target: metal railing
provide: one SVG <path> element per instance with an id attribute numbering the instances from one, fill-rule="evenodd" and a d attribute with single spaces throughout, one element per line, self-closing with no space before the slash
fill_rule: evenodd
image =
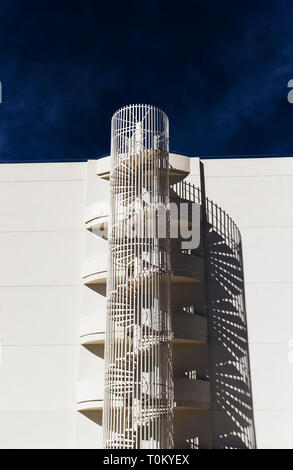
<path id="1" fill-rule="evenodd" d="M 208 224 L 218 233 L 225 242 L 233 251 L 238 250 L 241 242 L 241 235 L 237 226 L 231 217 L 219 206 L 213 201 L 206 197 L 206 215 Z M 191 202 L 202 204 L 202 196 L 200 188 L 189 182 L 182 181 L 173 185 L 173 189 L 180 199 L 184 199 Z"/>

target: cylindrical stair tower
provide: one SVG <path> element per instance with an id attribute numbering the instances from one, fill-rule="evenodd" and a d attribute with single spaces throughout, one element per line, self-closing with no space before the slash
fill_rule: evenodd
<path id="1" fill-rule="evenodd" d="M 170 249 L 169 226 L 169 178 L 168 174 L 169 156 L 169 126 L 167 116 L 157 108 L 147 105 L 130 105 L 117 111 L 112 118 L 110 187 L 111 185 L 111 217 L 109 235 L 109 273 L 107 287 L 107 314 L 105 362 L 104 433 L 104 447 L 109 448 L 134 448 L 156 449 L 173 447 L 173 398 L 174 392 L 172 374 L 172 336 L 170 306 Z M 162 217 L 166 218 L 166 233 L 158 233 L 162 223 Z"/>

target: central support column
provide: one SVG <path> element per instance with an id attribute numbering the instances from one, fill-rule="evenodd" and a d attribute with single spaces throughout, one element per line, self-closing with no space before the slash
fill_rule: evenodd
<path id="1" fill-rule="evenodd" d="M 147 105 L 131 105 L 118 110 L 112 118 L 111 153 L 111 221 L 109 235 L 109 271 L 107 287 L 107 318 L 105 356 L 104 442 L 105 448 L 156 449 L 173 448 L 173 414 L 172 339 L 170 304 L 170 286 L 169 185 L 168 167 L 169 161 L 169 125 L 167 116 L 157 108 Z M 166 233 L 159 233 L 164 225 L 161 219 L 166 216 Z"/>

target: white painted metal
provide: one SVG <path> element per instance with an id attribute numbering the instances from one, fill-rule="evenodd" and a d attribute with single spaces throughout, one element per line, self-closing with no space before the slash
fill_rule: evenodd
<path id="1" fill-rule="evenodd" d="M 109 272 L 107 288 L 107 315 L 105 361 L 104 447 L 109 448 L 173 448 L 173 395 L 170 299 L 170 255 L 169 216 L 167 222 L 167 236 L 159 239 L 158 228 L 158 214 L 168 213 L 169 189 L 168 162 L 169 158 L 168 139 L 169 126 L 167 116 L 157 108 L 147 105 L 131 105 L 118 110 L 112 118 L 111 169 L 110 179 L 111 191 L 111 219 L 109 235 Z"/>

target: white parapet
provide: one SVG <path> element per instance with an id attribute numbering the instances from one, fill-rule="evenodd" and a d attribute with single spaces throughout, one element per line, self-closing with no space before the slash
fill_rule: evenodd
<path id="1" fill-rule="evenodd" d="M 105 329 L 106 317 L 104 312 L 97 312 L 92 314 L 82 317 L 80 323 L 80 340 L 81 344 L 95 344 L 104 343 L 105 337 Z"/>
<path id="2" fill-rule="evenodd" d="M 103 408 L 103 395 L 104 391 L 103 389 L 104 383 L 103 385 L 103 380 L 83 380 L 78 382 L 77 387 L 77 404 L 76 406 L 78 411 L 95 410 Z"/>
<path id="3" fill-rule="evenodd" d="M 179 154 L 169 153 L 169 174 L 170 184 L 174 184 L 180 181 L 188 176 L 190 172 L 190 157 L 184 156 Z M 106 156 L 98 159 L 96 169 L 96 174 L 102 178 L 106 180 L 110 180 L 110 170 L 111 162 L 110 156 Z"/>

